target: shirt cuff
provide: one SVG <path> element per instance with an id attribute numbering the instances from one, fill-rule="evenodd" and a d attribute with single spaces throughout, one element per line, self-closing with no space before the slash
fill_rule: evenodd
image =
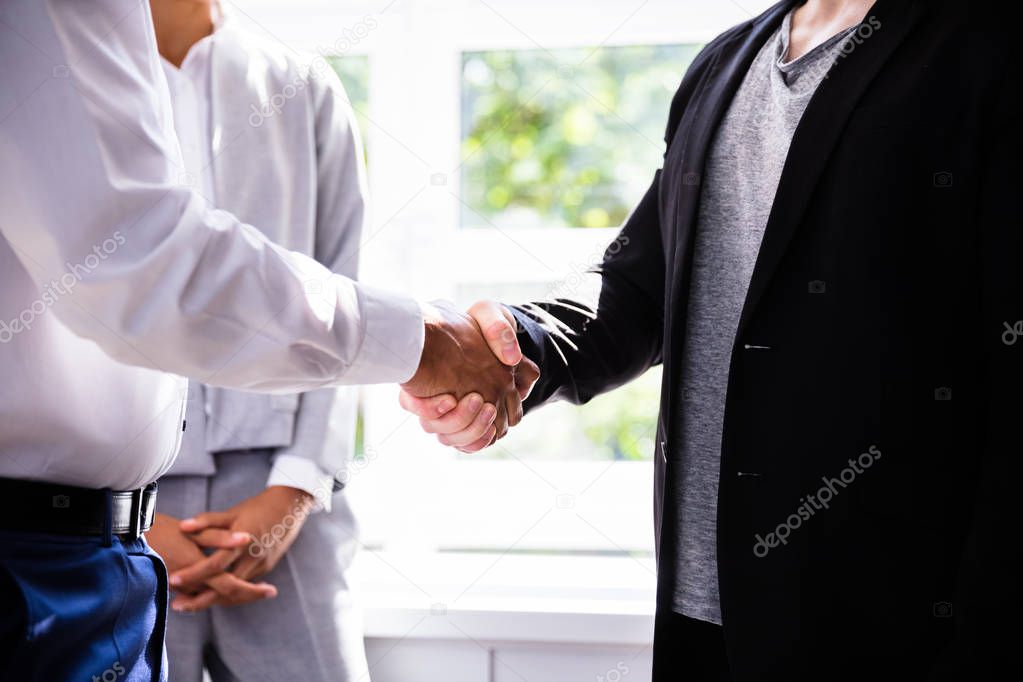
<path id="1" fill-rule="evenodd" d="M 314 461 L 293 455 L 278 455 L 274 459 L 267 482 L 266 487 L 277 486 L 286 486 L 302 490 L 313 496 L 315 502 L 311 511 L 330 511 L 334 484 L 334 476 L 323 471 Z"/>
<path id="2" fill-rule="evenodd" d="M 352 365 L 344 375 L 345 384 L 402 383 L 412 378 L 419 366 L 425 340 L 424 321 L 420 305 L 416 300 L 360 284 L 356 287 L 363 324 L 363 337 L 361 345 Z"/>

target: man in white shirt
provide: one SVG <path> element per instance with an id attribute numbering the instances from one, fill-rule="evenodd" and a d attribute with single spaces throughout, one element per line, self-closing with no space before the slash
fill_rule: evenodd
<path id="1" fill-rule="evenodd" d="M 0 669 L 22 679 L 161 678 L 166 582 L 162 564 L 141 538 L 153 512 L 152 482 L 169 468 L 180 445 L 187 377 L 220 387 L 288 393 L 344 384 L 399 381 L 418 396 L 450 392 L 468 401 L 472 389 L 495 406 L 495 429 L 502 430 L 519 415 L 526 371 L 515 372 L 492 355 L 475 323 L 465 316 L 359 285 L 302 255 L 273 244 L 261 232 L 214 208 L 182 180 L 183 165 L 148 5 L 130 0 L 11 0 L 0 5 L 0 367 L 0 591 L 5 607 L 0 615 Z M 201 534 L 208 546 L 239 548 L 250 540 L 218 528 Z M 215 134 L 211 144 L 217 155 L 232 141 Z M 506 327 L 484 330 L 496 338 Z"/>
<path id="2" fill-rule="evenodd" d="M 177 682 L 202 681 L 205 667 L 214 680 L 259 678 L 354 681 L 368 673 L 359 614 L 354 607 L 347 574 L 358 545 L 356 522 L 344 491 L 338 490 L 355 442 L 357 390 L 328 388 L 297 394 L 265 394 L 198 385 L 190 386 L 182 448 L 170 470 L 161 479 L 154 523 L 145 538 L 167 565 L 173 589 L 166 638 L 171 677 Z M 244 30 L 213 2 L 150 0 L 157 41 L 170 91 L 175 123 L 188 179 L 208 201 L 259 228 L 268 238 L 313 257 L 334 272 L 355 278 L 366 205 L 363 152 L 346 93 L 327 61 L 321 58 L 303 64 L 293 52 Z M 227 570 L 212 568 L 209 576 L 175 583 L 185 569 L 200 570 L 206 557 L 192 535 L 181 530 L 181 520 L 209 512 L 229 519 L 230 529 L 260 539 Z M 294 93 L 273 115 L 252 119 L 252 109 L 270 93 Z M 235 138 L 233 143 L 213 157 L 213 131 Z M 276 596 L 266 600 L 271 584 Z"/>

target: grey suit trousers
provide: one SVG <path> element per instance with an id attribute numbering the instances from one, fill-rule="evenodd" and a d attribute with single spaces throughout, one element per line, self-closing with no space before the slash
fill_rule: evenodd
<path id="1" fill-rule="evenodd" d="M 294 544 L 272 571 L 261 579 L 277 586 L 278 598 L 237 606 L 212 608 L 196 614 L 169 613 L 167 636 L 170 682 L 201 682 L 204 667 L 215 682 L 298 680 L 344 682 L 368 682 L 369 678 L 363 643 L 361 617 L 354 605 L 346 576 L 357 547 L 357 525 L 343 493 L 334 494 L 331 511 L 310 514 Z M 260 450 L 216 454 L 217 473 L 212 476 L 173 476 L 161 478 L 156 510 L 181 519 L 206 511 L 224 510 L 264 489 L 270 469 L 270 452 Z"/>

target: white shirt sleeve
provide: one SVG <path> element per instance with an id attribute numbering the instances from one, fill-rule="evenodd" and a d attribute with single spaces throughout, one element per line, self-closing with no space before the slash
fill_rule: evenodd
<path id="1" fill-rule="evenodd" d="M 148 4 L 130 0 L 12 0 L 0 8 L 5 34 L 0 42 L 0 231 L 40 288 L 72 272 L 74 293 L 52 307 L 63 323 L 78 335 L 93 340 L 116 360 L 190 377 L 208 384 L 253 390 L 290 392 L 328 385 L 404 381 L 416 371 L 423 342 L 422 316 L 416 301 L 370 289 L 333 273 L 310 258 L 272 244 L 258 230 L 206 205 L 202 198 L 177 182 L 181 159 L 173 129 L 166 83 L 157 52 Z"/>
<path id="2" fill-rule="evenodd" d="M 277 486 L 287 486 L 301 490 L 312 496 L 313 504 L 309 511 L 313 513 L 320 511 L 331 512 L 333 490 L 335 479 L 333 475 L 322 470 L 314 460 L 293 455 L 277 455 L 274 460 L 270 474 L 267 481 L 266 487 Z"/>

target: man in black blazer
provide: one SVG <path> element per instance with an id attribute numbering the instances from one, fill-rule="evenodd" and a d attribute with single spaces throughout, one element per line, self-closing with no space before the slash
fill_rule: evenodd
<path id="1" fill-rule="evenodd" d="M 499 351 L 506 317 L 515 321 L 521 350 L 543 370 L 525 410 L 559 399 L 580 403 L 629 381 L 659 362 L 664 368 L 655 462 L 655 509 L 659 573 L 653 678 L 660 680 L 987 680 L 1009 659 L 1022 628 L 1017 543 L 1021 517 L 1013 498 L 1021 478 L 1023 393 L 1023 245 L 1020 217 L 1021 120 L 1009 96 L 1021 86 L 1015 24 L 984 3 L 914 0 L 880 0 L 862 13 L 799 115 L 755 248 L 752 270 L 731 328 L 723 324 L 725 380 L 716 465 L 715 613 L 707 617 L 680 614 L 679 593 L 686 600 L 686 526 L 695 520 L 686 502 L 693 457 L 685 429 L 696 410 L 687 404 L 683 377 L 704 368 L 692 346 L 696 289 L 734 264 L 706 259 L 728 237 L 709 232 L 708 200 L 728 219 L 763 183 L 756 176 L 735 187 L 711 185 L 733 157 L 750 147 L 724 138 L 744 134 L 729 110 L 742 99 L 763 50 L 792 21 L 787 49 L 799 53 L 815 44 L 797 16 L 840 12 L 843 3 L 787 0 L 711 41 L 689 67 L 671 106 L 663 168 L 594 272 L 602 280 L 597 301 L 554 300 L 507 308 L 478 303 L 472 311 Z M 464 405 L 438 419 L 431 402 L 402 399 L 443 442 L 472 451 L 500 437 Z"/>

